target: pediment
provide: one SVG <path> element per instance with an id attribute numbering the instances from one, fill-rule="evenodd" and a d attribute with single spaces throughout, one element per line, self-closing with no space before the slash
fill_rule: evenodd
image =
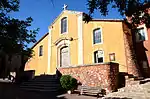
<path id="1" fill-rule="evenodd" d="M 62 37 L 58 39 L 57 39 L 54 44 L 57 46 L 61 43 L 66 43 L 70 42 L 73 38 L 69 37 Z"/>

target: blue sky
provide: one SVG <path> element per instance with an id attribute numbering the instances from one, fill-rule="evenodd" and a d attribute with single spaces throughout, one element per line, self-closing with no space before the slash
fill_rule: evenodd
<path id="1" fill-rule="evenodd" d="M 46 33 L 48 32 L 48 27 L 61 12 L 63 10 L 62 8 L 64 4 L 67 4 L 69 10 L 73 10 L 80 11 L 88 13 L 87 6 L 87 0 L 53 0 L 53 5 L 51 1 L 52 0 L 20 0 L 20 11 L 18 12 L 11 13 L 11 16 L 16 17 L 14 18 L 24 19 L 30 16 L 32 17 L 34 21 L 33 22 L 31 28 L 32 29 L 40 28 L 40 30 L 36 38 L 38 40 Z M 99 12 L 97 11 L 96 10 L 92 17 L 96 18 L 118 19 L 122 18 L 116 10 L 112 9 L 110 9 L 109 15 L 107 17 L 101 16 Z M 31 44 L 30 44 L 31 46 L 33 45 Z"/>

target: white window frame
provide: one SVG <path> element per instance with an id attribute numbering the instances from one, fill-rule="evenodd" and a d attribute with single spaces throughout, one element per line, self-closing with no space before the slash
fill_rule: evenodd
<path id="1" fill-rule="evenodd" d="M 59 31 L 60 35 L 68 34 L 69 29 L 68 31 L 69 28 L 68 29 L 69 24 L 68 20 L 68 16 L 65 16 L 61 17 L 59 24 L 59 28 L 60 26 Z M 66 17 L 67 19 L 67 28 L 66 26 L 67 30 L 67 31 L 62 33 L 61 32 L 61 20 Z"/>
<path id="2" fill-rule="evenodd" d="M 137 39 L 136 37 L 136 42 L 139 42 L 148 40 L 148 32 L 146 27 L 144 23 L 143 25 L 138 26 L 137 29 L 144 28 L 145 36 L 145 40 L 137 40 Z"/>
<path id="3" fill-rule="evenodd" d="M 105 62 L 104 57 L 104 50 L 95 50 L 93 53 L 93 63 L 95 63 L 95 52 L 102 51 L 103 51 L 103 57 L 102 55 L 103 60 L 104 61 L 100 63 L 104 63 Z"/>
<path id="4" fill-rule="evenodd" d="M 103 44 L 103 32 L 102 27 L 96 27 L 98 28 L 93 28 L 92 31 L 92 43 L 93 47 L 95 45 Z M 94 30 L 97 30 L 95 29 L 100 29 L 101 31 L 101 42 L 99 43 L 95 43 L 94 45 Z"/>

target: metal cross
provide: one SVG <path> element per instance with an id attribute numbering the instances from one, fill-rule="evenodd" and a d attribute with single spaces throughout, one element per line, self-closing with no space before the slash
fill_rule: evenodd
<path id="1" fill-rule="evenodd" d="M 66 10 L 68 6 L 69 5 L 64 4 L 64 5 L 63 9 Z"/>

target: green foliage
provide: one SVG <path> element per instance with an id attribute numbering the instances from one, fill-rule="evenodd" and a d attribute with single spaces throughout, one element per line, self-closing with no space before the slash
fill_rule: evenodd
<path id="1" fill-rule="evenodd" d="M 99 10 L 100 13 L 105 16 L 108 15 L 109 10 L 108 7 L 109 6 L 111 6 L 113 8 L 118 9 L 118 11 L 120 14 L 120 15 L 124 16 L 124 15 L 128 17 L 127 19 L 126 17 L 127 21 L 129 21 L 128 18 L 132 19 L 130 21 L 132 25 L 132 26 L 136 26 L 138 24 L 142 22 L 147 24 L 145 25 L 148 27 L 150 27 L 150 13 L 148 13 L 148 8 L 150 8 L 150 1 L 148 0 L 88 0 L 88 4 L 87 2 L 89 12 L 89 16 L 91 16 L 94 12 L 95 10 Z M 87 21 L 89 21 L 88 18 Z"/>
<path id="2" fill-rule="evenodd" d="M 62 86 L 62 88 L 64 88 L 66 90 L 72 90 L 76 88 L 77 86 L 77 80 L 69 75 L 64 75 L 60 78 L 60 82 Z"/>
<path id="3" fill-rule="evenodd" d="M 6 14 L 6 12 L 17 11 L 19 10 L 19 0 L 0 0 L 0 13 L 4 12 L 3 13 L 5 12 Z"/>
<path id="4" fill-rule="evenodd" d="M 24 20 L 22 20 L 10 17 L 9 14 L 10 12 L 15 11 L 19 11 L 19 0 L 0 0 L 0 52 L 1 52 L 0 54 L 4 53 L 11 57 L 12 54 L 20 54 L 22 57 L 22 64 L 23 66 L 28 59 L 28 58 L 32 57 L 32 49 L 28 48 L 28 44 L 31 43 L 35 43 L 36 41 L 35 37 L 39 29 L 38 28 L 33 30 L 29 30 L 29 26 L 30 27 L 33 20 L 31 17 L 29 17 Z"/>
<path id="5" fill-rule="evenodd" d="M 30 43 L 35 43 L 36 41 L 35 37 L 39 29 L 32 30 L 28 30 L 29 26 L 30 27 L 33 20 L 31 17 L 26 18 L 26 20 L 21 20 L 9 17 L 7 13 L 8 13 L 12 11 L 18 11 L 19 9 L 19 0 L 1 0 L 0 3 L 0 50 L 3 51 L 8 54 L 21 53 L 24 51 L 29 51 L 29 48 L 26 46 Z"/>

